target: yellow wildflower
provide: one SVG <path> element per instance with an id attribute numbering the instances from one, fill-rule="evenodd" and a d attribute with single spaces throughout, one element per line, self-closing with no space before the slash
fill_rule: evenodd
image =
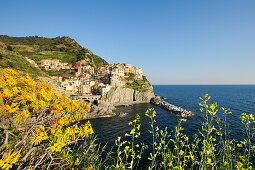
<path id="1" fill-rule="evenodd" d="M 6 152 L 3 157 L 5 159 L 0 159 L 0 167 L 2 167 L 2 169 L 6 169 L 7 170 L 11 168 L 12 168 L 13 164 L 15 164 L 18 160 L 20 156 L 19 152 L 17 151 L 11 152 L 11 151 L 7 154 Z"/>
<path id="2" fill-rule="evenodd" d="M 50 148 L 52 151 L 53 152 L 60 152 L 61 150 L 66 144 L 62 142 L 58 141 L 59 142 L 54 143 L 52 147 L 51 145 Z"/>

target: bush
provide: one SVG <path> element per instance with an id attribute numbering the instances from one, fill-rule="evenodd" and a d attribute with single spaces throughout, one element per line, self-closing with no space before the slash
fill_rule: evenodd
<path id="1" fill-rule="evenodd" d="M 61 168 L 76 166 L 76 164 L 72 163 L 72 159 L 69 152 L 63 152 L 63 150 L 69 148 L 80 140 L 87 138 L 87 137 L 94 132 L 89 121 L 88 121 L 83 125 L 78 126 L 79 121 L 86 118 L 86 112 L 90 112 L 90 104 L 84 103 L 80 101 L 78 102 L 71 100 L 66 96 L 62 96 L 52 90 L 52 84 L 48 84 L 44 81 L 40 82 L 36 82 L 27 75 L 26 76 L 22 76 L 14 70 L 8 68 L 1 71 L 0 76 L 0 129 L 1 133 L 0 142 L 0 148 L 2 159 L 0 159 L 0 167 L 7 169 L 14 167 L 23 169 L 50 168 L 54 167 Z"/>
<path id="2" fill-rule="evenodd" d="M 13 48 L 12 47 L 8 45 L 7 48 L 9 51 L 13 51 Z"/>

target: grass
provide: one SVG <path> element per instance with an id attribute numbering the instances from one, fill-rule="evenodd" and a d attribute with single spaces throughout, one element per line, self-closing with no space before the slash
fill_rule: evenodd
<path id="1" fill-rule="evenodd" d="M 34 76 L 47 76 L 47 74 L 45 73 L 39 68 L 33 66 L 22 56 L 12 55 L 8 54 L 6 55 L 0 54 L 0 65 L 2 68 L 6 68 L 10 67 L 14 69 L 28 73 Z"/>
<path id="2" fill-rule="evenodd" d="M 37 54 L 30 56 L 29 58 L 33 60 L 39 64 L 42 59 L 59 59 L 61 62 L 66 63 L 73 63 L 77 61 L 77 56 L 74 54 L 65 52 L 51 51 L 44 51 L 46 52 L 41 52 Z"/>
<path id="3" fill-rule="evenodd" d="M 57 71 L 58 70 L 54 71 L 50 70 L 46 71 L 47 70 L 43 71 L 48 74 L 50 76 L 60 76 L 66 78 L 72 77 L 75 76 L 76 71 L 73 69 L 65 69 L 61 70 Z"/>

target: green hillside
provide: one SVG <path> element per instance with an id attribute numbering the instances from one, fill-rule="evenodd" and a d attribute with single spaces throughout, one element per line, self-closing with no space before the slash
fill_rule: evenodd
<path id="1" fill-rule="evenodd" d="M 0 67 L 12 67 L 21 70 L 27 70 L 32 71 L 28 68 L 33 66 L 28 63 L 25 58 L 26 57 L 33 60 L 38 63 L 43 59 L 58 59 L 62 62 L 72 63 L 79 61 L 85 61 L 92 66 L 96 67 L 102 65 L 109 64 L 105 60 L 94 54 L 87 49 L 79 45 L 75 40 L 68 37 L 62 37 L 50 38 L 34 36 L 26 37 L 13 37 L 5 35 L 0 35 L 0 55 L 1 53 L 0 62 Z M 48 74 L 37 68 L 32 68 L 33 72 L 35 72 L 41 75 Z"/>

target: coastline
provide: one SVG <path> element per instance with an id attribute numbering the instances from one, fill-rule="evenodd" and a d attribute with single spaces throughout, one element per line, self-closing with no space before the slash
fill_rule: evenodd
<path id="1" fill-rule="evenodd" d="M 92 112 L 88 113 L 87 114 L 86 119 L 89 119 L 87 120 L 91 119 L 102 118 L 115 117 L 119 117 L 119 114 L 112 112 L 106 112 L 105 114 L 101 115 L 101 114 L 99 115 Z M 114 107 L 126 107 L 131 106 L 137 104 L 143 104 L 150 103 L 150 101 L 136 101 L 132 102 L 126 103 L 113 104 Z"/>
<path id="2" fill-rule="evenodd" d="M 150 103 L 150 101 L 135 101 L 127 103 L 122 103 L 114 104 L 112 105 L 116 107 L 117 106 L 131 106 L 129 105 L 139 104 Z"/>
<path id="3" fill-rule="evenodd" d="M 94 115 L 87 113 L 86 115 L 86 119 L 85 120 L 95 119 L 98 118 L 103 118 L 112 117 L 119 116 L 117 114 L 113 115 L 114 114 L 99 115 Z"/>

